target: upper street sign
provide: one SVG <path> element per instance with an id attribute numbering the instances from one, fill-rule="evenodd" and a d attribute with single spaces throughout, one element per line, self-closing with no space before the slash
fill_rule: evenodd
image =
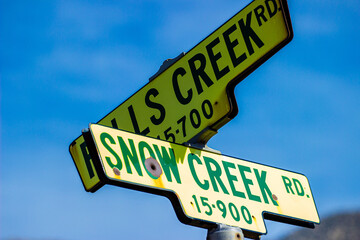
<path id="1" fill-rule="evenodd" d="M 248 75 L 288 43 L 292 38 L 293 34 L 286 0 L 254 0 L 248 5 L 174 63 L 97 123 L 177 143 L 192 142 L 199 142 L 206 143 L 217 131 L 222 126 L 235 117 L 238 111 L 234 94 L 234 87 Z M 86 190 L 94 193 L 101 185 L 82 135 L 72 142 L 70 146 L 70 151 Z"/>
<path id="2" fill-rule="evenodd" d="M 183 223 L 208 228 L 214 227 L 215 223 L 220 223 L 241 228 L 246 237 L 253 237 L 260 234 L 267 234 L 263 218 L 309 227 L 313 227 L 314 223 L 319 223 L 319 218 L 308 180 L 304 175 L 268 166 L 207 151 L 189 147 L 135 134 L 104 126 L 91 124 L 88 132 L 83 133 L 99 177 L 102 183 L 115 185 L 165 196 L 171 200 L 179 220 Z"/>

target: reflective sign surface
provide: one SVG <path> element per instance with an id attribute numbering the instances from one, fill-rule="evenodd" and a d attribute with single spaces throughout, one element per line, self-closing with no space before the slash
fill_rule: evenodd
<path id="1" fill-rule="evenodd" d="M 180 220 L 184 223 L 203 227 L 207 227 L 216 222 L 239 227 L 245 231 L 245 235 L 249 236 L 255 233 L 266 234 L 263 217 L 274 220 L 310 227 L 315 223 L 319 223 L 319 218 L 308 180 L 304 175 L 252 162 L 223 155 L 167 142 L 99 125 L 91 124 L 90 129 L 91 134 L 86 139 L 101 181 L 105 184 L 110 184 L 166 196 L 170 199 Z"/>

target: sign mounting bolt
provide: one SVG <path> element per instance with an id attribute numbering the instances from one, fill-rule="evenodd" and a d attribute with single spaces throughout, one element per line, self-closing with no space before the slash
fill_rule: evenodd
<path id="1" fill-rule="evenodd" d="M 113 171 L 116 176 L 120 176 L 120 170 L 118 168 L 115 167 L 114 166 Z"/>
<path id="2" fill-rule="evenodd" d="M 160 165 L 157 160 L 151 157 L 150 157 L 146 159 L 144 163 L 147 171 L 156 179 L 157 179 L 161 176 L 162 172 L 162 169 Z"/>
<path id="3" fill-rule="evenodd" d="M 272 198 L 276 201 L 278 200 L 278 197 L 274 194 L 272 194 Z"/>

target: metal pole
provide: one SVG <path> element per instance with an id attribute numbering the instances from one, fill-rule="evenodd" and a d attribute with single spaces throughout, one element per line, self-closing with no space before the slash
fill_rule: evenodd
<path id="1" fill-rule="evenodd" d="M 208 231 L 206 240 L 244 240 L 244 236 L 242 230 L 239 228 L 230 226 L 223 224 L 218 224 L 216 228 L 212 229 L 209 229 Z"/>

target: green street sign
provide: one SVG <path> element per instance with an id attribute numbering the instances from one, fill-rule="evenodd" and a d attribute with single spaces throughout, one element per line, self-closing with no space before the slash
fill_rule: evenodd
<path id="1" fill-rule="evenodd" d="M 215 153 L 140 135 L 96 124 L 90 124 L 89 131 L 83 133 L 101 183 L 114 185 L 165 196 L 171 200 L 178 218 L 183 223 L 206 228 L 210 228 L 220 223 L 241 228 L 246 237 L 253 237 L 260 234 L 267 234 L 263 218 L 302 226 L 311 227 L 320 222 L 308 180 L 305 175 Z"/>
<path id="2" fill-rule="evenodd" d="M 102 119 L 97 123 L 122 129 L 139 134 L 153 137 L 177 143 L 192 142 L 206 143 L 212 136 L 216 134 L 218 129 L 235 117 L 238 111 L 234 93 L 235 86 L 247 76 L 284 46 L 291 41 L 293 34 L 286 0 L 254 0 L 248 5 L 179 59 Z M 80 136 L 71 143 L 69 150 L 80 175 L 86 191 L 94 192 L 101 186 L 99 177 L 82 136 Z"/>

